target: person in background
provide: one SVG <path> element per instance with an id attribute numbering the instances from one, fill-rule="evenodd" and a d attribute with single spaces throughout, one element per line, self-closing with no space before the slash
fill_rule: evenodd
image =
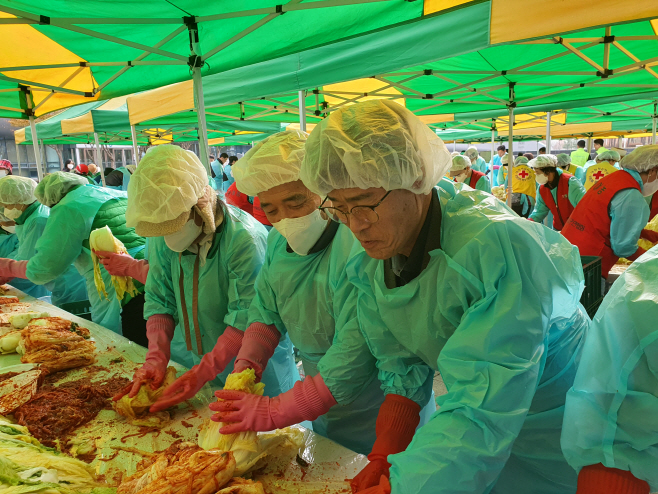
<path id="1" fill-rule="evenodd" d="M 508 172 L 509 155 L 505 154 L 501 159 L 501 166 L 498 171 L 497 179 L 498 185 L 503 185 L 506 180 Z"/>
<path id="2" fill-rule="evenodd" d="M 561 231 L 574 209 L 585 193 L 584 187 L 580 181 L 570 174 L 558 167 L 558 159 L 553 154 L 540 155 L 527 164 L 534 169 L 536 181 L 539 185 L 534 210 L 528 219 L 541 224 L 548 214 L 552 212 L 553 220 L 553 229 Z M 564 154 L 565 158 L 569 159 L 568 155 Z"/>
<path id="3" fill-rule="evenodd" d="M 599 155 L 604 152 L 609 151 L 603 145 L 605 144 L 604 143 L 603 139 L 595 139 L 594 142 L 594 147 L 596 151 L 597 154 Z"/>
<path id="4" fill-rule="evenodd" d="M 602 276 L 607 279 L 610 270 L 620 257 L 633 261 L 646 251 L 637 245 L 642 231 L 646 227 L 650 212 L 645 198 L 654 194 L 658 189 L 658 145 L 641 146 L 624 158 L 622 170 L 606 176 L 594 184 L 583 197 L 562 230 L 562 234 L 572 243 L 578 247 L 582 256 L 602 256 Z"/>
<path id="5" fill-rule="evenodd" d="M 88 171 L 87 178 L 93 183 L 91 184 L 99 185 L 102 183 L 101 178 L 101 174 L 99 169 L 98 166 L 91 162 L 88 166 Z"/>
<path id="6" fill-rule="evenodd" d="M 501 159 L 505 154 L 506 150 L 505 146 L 501 145 L 497 147 L 496 155 L 494 155 L 491 163 L 490 172 L 490 176 L 491 182 L 493 186 L 499 186 L 498 177 L 499 170 L 502 166 Z"/>
<path id="7" fill-rule="evenodd" d="M 44 230 L 36 244 L 35 253 L 29 260 L 15 261 L 0 258 L 0 276 L 28 279 L 35 284 L 49 283 L 66 273 L 72 263 L 86 282 L 87 295 L 91 305 L 92 321 L 138 343 L 143 342 L 145 335 L 144 320 L 140 310 L 143 303 L 143 286 L 137 283 L 136 287 L 140 293 L 135 297 L 126 293 L 122 301 L 118 300 L 109 273 L 102 269 L 102 275 L 107 294 L 107 299 L 99 294 L 95 286 L 93 264 L 89 244 L 89 237 L 92 230 L 108 226 L 115 237 L 122 241 L 129 253 L 136 257 L 143 257 L 144 239 L 135 234 L 134 230 L 125 225 L 125 210 L 127 201 L 125 193 L 89 185 L 85 178 L 72 173 L 56 172 L 45 176 L 35 189 L 35 196 L 40 203 L 50 208 L 50 214 Z"/>
<path id="8" fill-rule="evenodd" d="M 456 182 L 465 183 L 474 189 L 480 190 L 484 192 L 491 193 L 491 185 L 488 178 L 482 173 L 473 169 L 472 166 L 473 161 L 463 156 L 456 156 L 452 158 L 452 165 L 450 169 L 450 175 Z"/>
<path id="9" fill-rule="evenodd" d="M 227 190 L 225 194 L 225 199 L 226 203 L 234 206 L 244 211 L 253 216 L 253 199 L 247 195 L 239 191 L 237 188 L 236 182 L 234 182 Z"/>
<path id="10" fill-rule="evenodd" d="M 520 216 L 527 219 L 534 209 L 536 199 L 536 183 L 534 171 L 528 165 L 529 161 L 524 155 L 516 158 L 512 173 L 516 174 L 512 183 L 513 188 L 512 199 L 512 210 Z M 507 173 L 503 182 L 505 187 L 508 188 L 509 175 Z"/>
<path id="11" fill-rule="evenodd" d="M 81 176 L 85 178 L 89 184 L 96 185 L 95 181 L 89 176 L 89 169 L 88 165 L 84 164 L 80 164 L 75 167 L 75 168 L 73 173 L 79 176 Z"/>
<path id="12" fill-rule="evenodd" d="M 535 159 L 533 154 L 529 152 L 524 152 L 522 156 L 523 156 L 529 160 Z"/>
<path id="13" fill-rule="evenodd" d="M 37 184 L 33 179 L 16 176 L 9 176 L 0 180 L 0 205 L 3 209 L 5 216 L 16 222 L 15 232 L 18 241 L 16 252 L 9 257 L 15 261 L 29 261 L 36 253 L 36 245 L 44 231 L 51 211 L 37 201 L 34 194 Z M 12 281 L 7 278 L 0 279 L 0 284 L 10 282 L 18 289 L 36 298 L 50 296 L 52 305 L 60 306 L 64 304 L 88 300 L 85 281 L 71 263 L 64 273 L 48 283 L 41 285 L 32 283 L 28 280 L 17 278 Z"/>
<path id="14" fill-rule="evenodd" d="M 356 315 L 353 286 L 347 281 L 345 267 L 351 251 L 358 246 L 349 229 L 323 216 L 318 209 L 323 199 L 308 190 L 299 179 L 299 170 L 303 156 L 306 134 L 299 131 L 287 131 L 275 134 L 256 144 L 233 168 L 236 181 L 242 192 L 261 199 L 263 207 L 275 228 L 268 237 L 268 248 L 263 267 L 256 281 L 256 293 L 249 310 L 249 325 L 236 360 L 236 372 L 250 367 L 260 375 L 280 337 L 287 334 L 299 352 L 306 377 L 291 390 L 274 398 L 223 391 L 215 394 L 224 401 L 221 407 L 210 407 L 219 413 L 213 419 L 227 423 L 221 433 L 250 430 L 264 431 L 288 426 L 311 419 L 314 431 L 362 454 L 369 453 L 374 442 L 377 411 L 385 398 L 378 382 L 375 361 L 360 331 Z M 314 302 L 310 304 L 301 303 L 299 296 Z"/>
<path id="15" fill-rule="evenodd" d="M 153 390 L 162 385 L 169 358 L 189 368 L 188 376 L 206 376 L 206 381 L 190 383 L 198 389 L 207 381 L 215 379 L 214 386 L 224 386 L 226 377 L 233 369 L 233 360 L 240 347 L 244 333 L 248 326 L 248 310 L 254 296 L 254 282 L 261 267 L 266 245 L 266 230 L 250 216 L 233 206 L 226 206 L 209 184 L 206 169 L 195 154 L 174 145 L 160 145 L 149 150 L 138 166 L 129 184 L 126 223 L 141 235 L 149 238 L 148 273 L 146 280 L 146 301 L 143 314 L 147 321 L 148 350 L 145 363 L 135 374 L 132 385 L 117 395 L 115 400 L 127 393 L 134 397 L 143 382 L 150 382 Z M 299 376 L 295 367 L 289 338 L 283 338 L 263 375 L 265 391 L 273 396 L 290 389 Z"/>
<path id="16" fill-rule="evenodd" d="M 258 220 L 266 229 L 268 231 L 272 230 L 272 225 L 269 221 L 267 217 L 260 204 L 260 201 L 257 195 L 253 199 L 253 214 L 254 218 Z"/>
<path id="17" fill-rule="evenodd" d="M 72 172 L 75 167 L 73 160 L 69 159 L 67 160 L 66 160 L 65 164 L 62 170 L 64 172 Z"/>
<path id="18" fill-rule="evenodd" d="M 0 210 L 0 258 L 8 258 L 13 259 L 14 255 L 15 255 L 18 243 L 18 239 L 15 233 L 15 222 L 6 217 Z"/>
<path id="19" fill-rule="evenodd" d="M 608 175 L 615 172 L 619 169 L 619 163 L 621 159 L 617 151 L 607 150 L 597 155 L 595 160 L 586 163 L 583 167 L 579 167 L 576 171 L 576 176 L 583 184 L 587 191 L 595 183 L 599 180 Z"/>
<path id="20" fill-rule="evenodd" d="M 470 167 L 474 170 L 484 174 L 486 174 L 487 170 L 487 165 L 484 159 L 480 157 L 477 148 L 473 146 L 471 146 L 464 152 L 463 156 L 470 160 Z"/>
<path id="21" fill-rule="evenodd" d="M 538 155 L 542 155 L 546 154 L 546 147 L 540 147 L 538 150 Z"/>
<path id="22" fill-rule="evenodd" d="M 558 494 L 575 492 L 576 474 L 565 461 L 559 444 L 566 393 L 572 384 L 590 320 L 579 302 L 584 281 L 578 251 L 558 233 L 518 217 L 489 193 L 463 188 L 454 195 L 435 185 L 451 166 L 450 154 L 436 134 L 412 112 L 390 100 L 375 100 L 339 108 L 318 124 L 309 135 L 300 178 L 311 191 L 327 199 L 322 210 L 347 225 L 364 248 L 347 261 L 347 276 L 357 292 L 357 308 L 361 329 L 375 358 L 386 397 L 378 413 L 376 441 L 367 466 L 353 481 L 354 490 L 369 493 L 415 494 L 472 493 Z M 439 407 L 431 420 L 414 434 L 422 405 L 430 394 L 435 371 L 440 370 L 449 392 L 439 398 Z"/>
<path id="23" fill-rule="evenodd" d="M 211 176 L 215 184 L 214 189 L 218 191 L 222 191 L 223 175 L 223 170 L 222 163 L 216 159 L 214 155 L 209 156 L 211 172 Z"/>
<path id="24" fill-rule="evenodd" d="M 579 167 L 573 164 L 570 156 L 565 153 L 561 153 L 556 156 L 557 160 L 557 166 L 574 177 Z"/>
<path id="25" fill-rule="evenodd" d="M 658 292 L 658 247 L 654 247 L 634 262 L 613 285 L 593 319 L 573 386 L 567 394 L 561 442 L 566 461 L 578 472 L 578 494 L 645 494 L 658 491 L 658 469 L 656 463 L 658 456 L 658 377 L 656 364 L 658 357 L 658 304 L 655 299 Z"/>
<path id="26" fill-rule="evenodd" d="M 10 161 L 8 160 L 0 159 L 0 178 L 5 176 L 9 176 L 13 174 L 12 171 L 13 168 Z"/>
<path id="27" fill-rule="evenodd" d="M 571 163 L 575 165 L 580 167 L 584 166 L 587 161 L 589 161 L 590 157 L 589 153 L 586 149 L 586 140 L 579 140 L 577 143 L 577 150 L 572 152 L 570 156 L 571 156 Z"/>
<path id="28" fill-rule="evenodd" d="M 231 171 L 231 167 L 228 155 L 225 153 L 221 153 L 220 160 L 222 164 L 223 176 L 223 182 L 222 186 L 225 193 L 230 186 L 230 185 L 234 183 L 234 179 Z"/>

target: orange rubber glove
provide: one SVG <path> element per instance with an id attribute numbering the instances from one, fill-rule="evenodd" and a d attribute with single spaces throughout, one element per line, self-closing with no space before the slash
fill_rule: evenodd
<path id="1" fill-rule="evenodd" d="M 577 494 L 650 494 L 650 488 L 648 483 L 633 476 L 631 472 L 603 466 L 602 464 L 596 464 L 587 466 L 581 469 L 578 477 Z"/>

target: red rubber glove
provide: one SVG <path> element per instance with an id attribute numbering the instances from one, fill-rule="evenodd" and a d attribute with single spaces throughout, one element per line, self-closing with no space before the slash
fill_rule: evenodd
<path id="1" fill-rule="evenodd" d="M 267 325 L 260 323 L 252 323 L 245 332 L 241 347 L 237 356 L 233 372 L 238 373 L 248 368 L 255 370 L 258 382 L 262 379 L 262 374 L 279 343 L 281 335 L 274 325 Z"/>
<path id="2" fill-rule="evenodd" d="M 146 325 L 146 330 L 148 341 L 148 350 L 144 364 L 140 369 L 135 372 L 132 383 L 125 387 L 123 390 L 113 397 L 114 402 L 120 399 L 125 395 L 128 394 L 130 398 L 136 396 L 142 384 L 146 382 L 150 382 L 150 386 L 154 390 L 161 386 L 163 382 L 170 357 L 170 344 L 174 334 L 175 324 L 172 316 L 161 314 L 150 316 Z"/>
<path id="3" fill-rule="evenodd" d="M 387 460 L 387 456 L 404 451 L 411 441 L 420 420 L 420 405 L 402 396 L 393 394 L 387 394 L 378 414 L 376 425 L 376 432 L 377 438 L 368 457 L 370 463 L 351 481 L 351 485 L 353 493 L 359 492 L 378 484 L 382 476 L 389 477 L 390 465 Z"/>
<path id="4" fill-rule="evenodd" d="M 155 413 L 168 408 L 191 398 L 195 396 L 205 383 L 213 379 L 220 374 L 238 353 L 243 339 L 244 333 L 238 329 L 228 326 L 218 340 L 211 352 L 204 355 L 200 363 L 189 370 L 167 388 L 162 395 L 150 408 L 150 412 Z"/>
<path id="5" fill-rule="evenodd" d="M 138 260 L 127 254 L 102 251 L 93 251 L 98 257 L 100 262 L 111 275 L 116 276 L 129 276 L 145 285 L 149 267 L 148 260 Z"/>
<path id="6" fill-rule="evenodd" d="M 652 243 L 658 243 L 658 232 L 650 231 L 652 230 L 642 229 L 640 237 L 645 239 L 651 242 Z"/>
<path id="7" fill-rule="evenodd" d="M 358 490 L 359 494 L 391 494 L 391 488 L 389 480 L 386 476 L 382 475 L 380 479 L 380 483 L 378 485 L 359 491 Z"/>
<path id="8" fill-rule="evenodd" d="M 578 476 L 577 494 L 650 494 L 650 488 L 648 483 L 633 476 L 631 472 L 607 467 L 600 464 L 583 467 Z"/>
<path id="9" fill-rule="evenodd" d="M 221 428 L 219 433 L 228 434 L 246 431 L 267 431 L 286 427 L 307 420 L 311 421 L 316 419 L 337 403 L 320 374 L 313 376 L 307 376 L 304 381 L 297 381 L 292 389 L 276 397 L 272 398 L 237 391 L 223 390 L 215 392 L 216 397 L 225 401 L 210 404 L 210 409 L 219 413 L 212 416 L 212 420 L 219 422 L 232 423 Z"/>
<path id="10" fill-rule="evenodd" d="M 11 259 L 5 258 L 0 258 L 0 277 L 12 279 L 17 278 L 27 279 L 26 273 L 28 261 L 27 260 L 21 261 L 16 261 Z"/>

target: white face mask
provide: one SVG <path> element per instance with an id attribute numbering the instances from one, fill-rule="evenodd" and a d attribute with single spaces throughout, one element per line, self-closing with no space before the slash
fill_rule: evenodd
<path id="1" fill-rule="evenodd" d="M 7 171 L 3 169 L 1 169 L 0 172 L 0 177 L 3 177 L 7 175 Z"/>
<path id="2" fill-rule="evenodd" d="M 9 233 L 15 233 L 15 226 L 2 226 L 3 229 Z"/>
<path id="3" fill-rule="evenodd" d="M 537 174 L 535 175 L 536 181 L 537 183 L 541 185 L 546 184 L 548 181 L 548 177 L 545 175 L 541 175 Z"/>
<path id="4" fill-rule="evenodd" d="M 14 220 L 18 218 L 22 215 L 23 211 L 22 210 L 11 208 L 13 209 L 5 208 L 4 209 L 4 216 L 12 220 Z"/>
<path id="5" fill-rule="evenodd" d="M 466 173 L 461 173 L 463 174 L 457 175 L 454 178 L 456 182 L 460 182 L 461 183 L 465 182 L 467 175 Z"/>
<path id="6" fill-rule="evenodd" d="M 73 164 L 69 164 L 65 166 L 67 167 L 67 169 L 71 170 L 75 167 L 74 166 Z"/>
<path id="7" fill-rule="evenodd" d="M 327 220 L 323 219 L 319 210 L 315 209 L 311 214 L 297 218 L 285 218 L 273 224 L 273 226 L 281 235 L 285 237 L 292 250 L 299 255 L 305 256 L 316 243 L 327 226 Z"/>
<path id="8" fill-rule="evenodd" d="M 658 175 L 653 181 L 643 184 L 642 191 L 642 196 L 647 197 L 651 196 L 658 191 Z"/>
<path id="9" fill-rule="evenodd" d="M 185 224 L 181 230 L 172 234 L 164 236 L 165 243 L 173 252 L 182 252 L 189 248 L 192 244 L 202 232 L 202 225 L 196 225 L 194 218 L 190 218 Z"/>

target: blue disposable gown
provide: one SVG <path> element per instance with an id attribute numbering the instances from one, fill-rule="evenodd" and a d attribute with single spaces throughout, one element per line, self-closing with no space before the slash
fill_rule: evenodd
<path id="1" fill-rule="evenodd" d="M 487 176 L 483 176 L 477 181 L 475 189 L 478 190 L 489 193 L 491 193 L 491 184 Z"/>
<path id="2" fill-rule="evenodd" d="M 99 296 L 94 280 L 93 265 L 88 241 L 94 219 L 102 205 L 111 200 L 119 198 L 126 198 L 126 193 L 90 185 L 83 185 L 69 191 L 60 202 L 52 207 L 44 230 L 36 245 L 36 254 L 29 260 L 27 268 L 27 278 L 35 284 L 49 283 L 67 272 L 72 263 L 80 274 L 85 278 L 88 298 L 90 302 L 92 321 L 122 335 L 121 320 L 121 305 L 117 298 L 109 273 L 102 268 L 101 271 L 107 293 L 107 298 Z M 144 247 L 141 246 L 128 252 L 133 256 Z"/>
<path id="3" fill-rule="evenodd" d="M 483 173 L 486 173 L 487 169 L 487 164 L 485 160 L 480 156 L 478 156 L 477 160 L 471 165 L 472 169 L 479 171 Z"/>
<path id="4" fill-rule="evenodd" d="M 658 428 L 655 421 L 658 416 L 658 294 L 658 247 L 654 247 L 634 262 L 612 286 L 593 320 L 573 387 L 567 396 L 562 439 L 562 449 L 569 464 L 577 471 L 586 466 L 601 463 L 607 467 L 630 471 L 636 478 L 649 482 L 652 492 L 658 491 Z"/>
<path id="5" fill-rule="evenodd" d="M 294 346 L 299 350 L 305 374 L 313 376 L 320 373 L 338 404 L 326 414 L 313 421 L 313 430 L 358 453 L 369 454 L 376 438 L 375 429 L 377 415 L 384 398 L 377 376 L 376 363 L 358 327 L 353 286 L 346 279 L 345 266 L 351 249 L 360 249 L 360 245 L 347 227 L 340 225 L 331 243 L 322 251 L 303 256 L 287 251 L 287 240 L 275 230 L 270 233 L 265 261 L 256 281 L 256 294 L 249 310 L 249 323 L 258 322 L 269 325 L 275 325 L 282 334 L 288 334 Z"/>
<path id="6" fill-rule="evenodd" d="M 85 280 L 71 263 L 64 273 L 45 285 L 36 285 L 27 280 L 14 279 L 11 283 L 15 287 L 36 298 L 51 295 L 51 301 L 53 305 L 59 306 L 66 303 L 88 300 Z M 50 213 L 50 209 L 35 200 L 16 221 L 16 235 L 19 241 L 14 260 L 30 260 L 36 253 L 36 245 L 45 230 Z M 20 282 L 24 282 L 32 286 L 23 288 Z"/>
<path id="7" fill-rule="evenodd" d="M 640 191 L 633 189 L 626 189 L 616 193 L 609 205 L 609 215 L 611 219 L 610 230 L 610 244 L 614 253 L 620 257 L 628 257 L 635 253 L 638 247 L 637 242 L 643 229 L 645 228 L 650 216 L 650 209 L 644 197 Z M 633 170 L 624 170 L 633 176 L 642 190 L 643 186 L 639 173 Z"/>
<path id="8" fill-rule="evenodd" d="M 215 177 L 210 179 L 214 182 L 214 189 L 218 191 L 223 191 L 223 168 L 221 164 L 217 159 L 211 163 L 211 167 Z"/>
<path id="9" fill-rule="evenodd" d="M 217 341 L 228 325 L 244 332 L 248 326 L 248 311 L 255 293 L 254 284 L 263 261 L 266 247 L 266 232 L 262 225 L 249 215 L 232 206 L 228 206 L 223 223 L 218 228 L 204 265 L 199 267 L 198 294 L 198 319 L 203 351 L 198 353 L 194 334 L 193 305 L 193 274 L 196 254 L 186 251 L 180 255 L 168 248 L 162 237 L 149 239 L 149 271 L 146 284 L 144 314 L 146 318 L 156 314 L 169 314 L 175 319 L 176 327 L 171 346 L 171 359 L 189 368 L 199 363 L 203 355 L 213 349 Z M 282 339 L 264 373 L 265 393 L 269 396 L 275 396 L 290 389 L 299 376 L 294 363 L 290 341 L 287 336 Z M 182 299 L 179 286 L 181 267 L 184 275 L 184 292 L 193 349 L 188 350 L 185 339 L 185 327 L 182 318 Z M 233 369 L 233 362 L 215 379 L 214 386 L 223 387 L 227 376 Z"/>
<path id="10" fill-rule="evenodd" d="M 569 180 L 568 185 L 568 198 L 571 204 L 575 207 L 584 195 L 586 191 L 583 185 L 576 177 L 572 176 Z M 542 198 L 538 187 L 535 206 L 533 212 L 529 218 L 538 223 L 541 223 L 548 215 L 551 211 Z M 557 187 L 550 191 L 557 205 Z M 562 174 L 563 170 L 556 168 L 558 175 Z"/>
<path id="11" fill-rule="evenodd" d="M 16 252 L 18 243 L 18 239 L 15 233 L 0 233 L 0 257 L 14 259 Z"/>
<path id="12" fill-rule="evenodd" d="M 223 190 L 225 193 L 228 189 L 234 182 L 235 181 L 233 176 L 232 173 L 231 165 L 228 165 L 228 160 L 224 166 L 223 164 L 223 170 L 224 174 L 228 177 L 228 180 L 223 182 L 222 185 Z"/>
<path id="13" fill-rule="evenodd" d="M 589 320 L 579 301 L 584 283 L 579 251 L 558 233 L 516 216 L 493 196 L 466 187 L 453 197 L 440 190 L 442 214 L 441 248 L 430 252 L 431 260 L 419 276 L 404 286 L 389 290 L 384 281 L 384 263 L 360 253 L 348 261 L 348 275 L 358 289 L 358 310 L 361 328 L 377 361 L 384 392 L 398 394 L 422 404 L 431 391 L 433 373 L 439 369 L 449 393 L 438 398 L 439 408 L 428 424 L 420 428 L 405 452 L 389 456 L 392 493 L 527 493 L 540 494 L 575 493 L 577 477 L 559 450 L 563 410 L 567 390 L 572 386 Z"/>

